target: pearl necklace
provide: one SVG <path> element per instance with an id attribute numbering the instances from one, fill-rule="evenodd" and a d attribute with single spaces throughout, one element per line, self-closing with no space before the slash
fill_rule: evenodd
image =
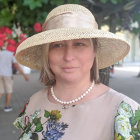
<path id="1" fill-rule="evenodd" d="M 53 87 L 51 87 L 51 94 L 52 96 L 55 100 L 56 101 L 64 105 L 68 105 L 76 102 L 84 98 L 92 89 L 94 85 L 94 81 L 93 81 L 90 87 L 80 96 L 72 100 L 68 101 L 63 101 L 57 98 L 54 93 Z"/>

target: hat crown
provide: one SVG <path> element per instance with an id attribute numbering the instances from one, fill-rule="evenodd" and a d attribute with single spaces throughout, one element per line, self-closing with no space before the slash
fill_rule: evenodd
<path id="1" fill-rule="evenodd" d="M 74 4 L 64 4 L 66 5 L 62 5 L 55 8 L 49 13 L 45 21 L 43 29 L 44 30 L 56 29 L 61 28 L 72 28 L 70 27 L 77 28 L 93 28 L 98 29 L 98 26 L 92 13 L 86 8 L 80 5 Z"/>
<path id="2" fill-rule="evenodd" d="M 92 17 L 90 18 L 94 18 L 92 13 L 86 8 L 80 5 L 76 4 L 64 4 L 66 5 L 62 5 L 55 8 L 49 13 L 46 19 L 47 20 L 51 18 L 52 17 L 65 13 L 71 12 L 76 13 L 80 11 L 90 16 Z"/>

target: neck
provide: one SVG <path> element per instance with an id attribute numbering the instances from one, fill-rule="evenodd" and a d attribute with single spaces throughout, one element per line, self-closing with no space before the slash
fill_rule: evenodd
<path id="1" fill-rule="evenodd" d="M 88 89 L 91 84 L 91 81 L 88 79 L 84 80 L 86 79 L 81 80 L 83 79 L 79 80 L 79 82 L 73 82 L 69 83 L 65 82 L 57 82 L 57 79 L 56 81 L 56 85 L 54 86 L 54 90 L 56 97 L 60 99 L 61 100 L 63 100 L 68 101 L 73 99 L 76 98 L 82 94 Z"/>

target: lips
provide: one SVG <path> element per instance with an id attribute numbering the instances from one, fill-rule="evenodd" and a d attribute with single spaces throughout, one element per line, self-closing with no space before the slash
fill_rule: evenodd
<path id="1" fill-rule="evenodd" d="M 73 72 L 79 67 L 62 67 L 63 71 L 66 72 Z"/>

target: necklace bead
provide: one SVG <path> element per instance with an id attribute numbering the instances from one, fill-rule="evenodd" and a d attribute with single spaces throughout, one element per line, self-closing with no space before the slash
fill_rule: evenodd
<path id="1" fill-rule="evenodd" d="M 53 87 L 51 87 L 51 94 L 52 96 L 55 100 L 56 101 L 64 105 L 68 105 L 76 102 L 82 99 L 91 91 L 94 86 L 94 81 L 93 81 L 89 88 L 80 96 L 72 100 L 68 101 L 63 101 L 57 98 L 54 93 Z"/>

